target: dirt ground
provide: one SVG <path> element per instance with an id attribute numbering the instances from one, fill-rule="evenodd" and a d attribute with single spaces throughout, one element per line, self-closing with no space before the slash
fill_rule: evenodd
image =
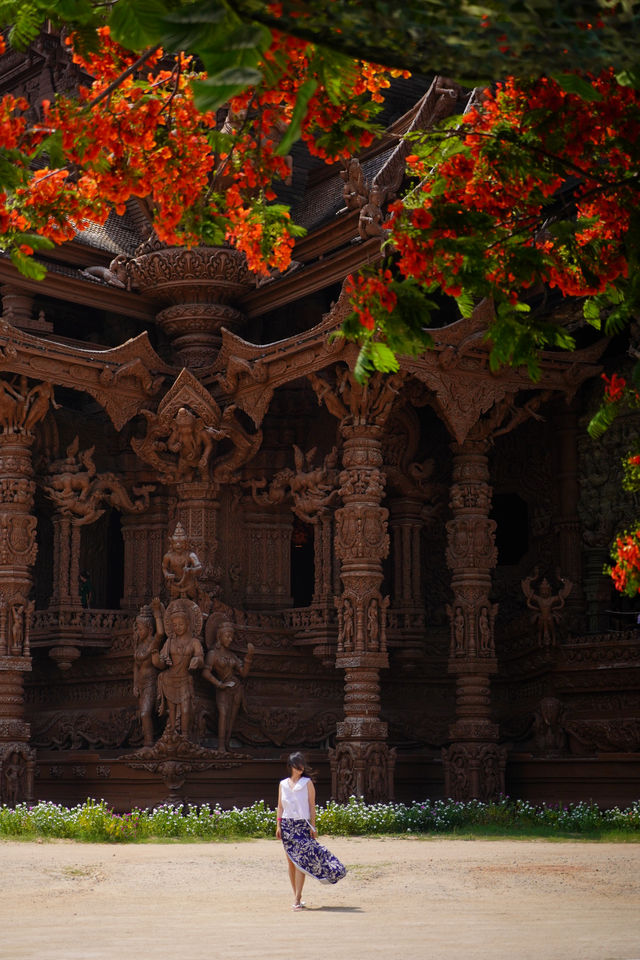
<path id="1" fill-rule="evenodd" d="M 307 880 L 304 893 L 307 909 L 294 913 L 282 846 L 275 840 L 209 844 L 87 845 L 64 841 L 0 843 L 0 959 L 7 960 L 250 960 L 585 960 L 640 960 L 640 845 L 466 840 L 319 838 L 350 868 L 347 877 L 334 887 Z"/>

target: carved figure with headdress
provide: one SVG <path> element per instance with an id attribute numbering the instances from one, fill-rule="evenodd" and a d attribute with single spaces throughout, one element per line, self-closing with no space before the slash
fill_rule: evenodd
<path id="1" fill-rule="evenodd" d="M 186 598 L 172 600 L 166 609 L 164 619 L 165 642 L 160 651 L 152 654 L 152 662 L 160 672 L 158 676 L 158 708 L 161 715 L 166 713 L 168 718 L 165 733 L 179 733 L 186 738 L 190 737 L 194 708 L 194 689 L 192 672 L 202 668 L 204 663 L 204 651 L 199 637 L 202 627 L 202 613 L 196 603 Z"/>
<path id="2" fill-rule="evenodd" d="M 198 584 L 198 580 L 202 571 L 202 565 L 195 552 L 191 550 L 185 531 L 181 523 L 177 523 L 173 534 L 170 538 L 170 546 L 163 558 L 162 570 L 168 594 L 170 599 L 185 598 L 198 602 L 201 592 Z"/>

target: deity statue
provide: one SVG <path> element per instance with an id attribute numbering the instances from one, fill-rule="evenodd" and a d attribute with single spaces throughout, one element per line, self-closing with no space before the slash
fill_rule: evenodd
<path id="1" fill-rule="evenodd" d="M 231 651 L 230 647 L 235 638 L 235 627 L 230 621 L 224 620 L 218 627 L 215 643 L 207 653 L 202 676 L 216 688 L 216 702 L 218 717 L 218 752 L 229 752 L 230 739 L 240 707 L 246 707 L 245 701 L 244 682 L 250 671 L 255 649 L 253 643 L 248 643 L 246 656 L 243 661 Z"/>
<path id="2" fill-rule="evenodd" d="M 539 593 L 535 593 L 532 587 L 532 582 L 538 579 L 538 567 L 533 574 L 520 582 L 527 601 L 527 607 L 533 611 L 532 620 L 538 627 L 538 640 L 541 646 L 549 647 L 556 643 L 556 626 L 561 618 L 561 611 L 565 604 L 566 597 L 570 594 L 573 586 L 572 582 L 565 578 L 558 577 L 562 585 L 557 594 L 553 593 L 549 581 L 545 578 L 540 582 Z"/>
<path id="3" fill-rule="evenodd" d="M 373 185 L 370 189 L 367 202 L 362 207 L 360 211 L 359 226 L 360 236 L 364 239 L 371 237 L 384 236 L 386 232 L 382 225 L 384 221 L 384 217 L 382 211 L 382 205 L 384 202 L 384 193 L 377 185 Z"/>
<path id="4" fill-rule="evenodd" d="M 156 597 L 150 606 L 146 605 L 141 608 L 135 621 L 134 632 L 134 652 L 133 693 L 138 700 L 144 745 L 150 747 L 153 743 L 153 717 L 155 708 L 157 688 L 157 669 L 153 662 L 153 656 L 158 654 L 164 633 L 162 620 L 165 608 Z"/>
<path id="5" fill-rule="evenodd" d="M 204 663 L 204 651 L 199 636 L 202 625 L 202 614 L 197 604 L 186 598 L 172 600 L 166 610 L 164 620 L 166 640 L 161 650 L 152 654 L 153 665 L 160 671 L 157 681 L 158 691 L 158 708 L 160 714 L 168 713 L 166 732 L 179 733 L 185 738 L 189 739 L 194 708 L 194 689 L 192 671 L 201 669 Z"/>
<path id="6" fill-rule="evenodd" d="M 166 441 L 166 449 L 178 455 L 178 470 L 182 479 L 189 480 L 198 474 L 205 478 L 210 457 L 216 443 L 224 434 L 219 430 L 205 425 L 201 418 L 197 416 L 186 407 L 180 407 L 176 414 L 168 437 Z"/>
<path id="7" fill-rule="evenodd" d="M 162 570 L 170 599 L 187 598 L 195 602 L 199 600 L 201 591 L 198 585 L 198 579 L 202 570 L 202 565 L 195 552 L 191 551 L 187 537 L 182 524 L 178 523 L 170 540 L 170 547 L 163 557 Z"/>

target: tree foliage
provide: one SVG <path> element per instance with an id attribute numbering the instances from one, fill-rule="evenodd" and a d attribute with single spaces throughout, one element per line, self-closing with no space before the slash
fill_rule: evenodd
<path id="1" fill-rule="evenodd" d="M 329 161 L 348 158 L 376 137 L 376 112 L 392 68 L 446 76 L 476 89 L 472 109 L 434 129 L 413 136 L 404 192 L 389 211 L 385 262 L 348 280 L 354 310 L 342 332 L 362 345 L 357 375 L 396 369 L 398 353 L 419 353 L 431 344 L 429 326 L 448 296 L 466 317 L 480 298 L 491 297 L 495 306 L 490 363 L 526 365 L 535 379 L 542 347 L 571 348 L 573 339 L 548 310 L 551 296 L 579 298 L 585 321 L 605 333 L 617 333 L 637 314 L 640 301 L 638 183 L 640 176 L 640 66 L 639 58 L 640 4 L 634 0 L 486 0 L 477 3 L 464 0 L 270 0 L 0 0 L 0 17 L 11 45 L 24 50 L 46 23 L 72 37 L 76 59 L 94 81 L 75 98 L 60 97 L 42 110 L 43 123 L 27 125 L 25 102 L 7 95 L 0 103 L 0 226 L 4 248 L 20 271 L 37 278 L 45 271 L 32 255 L 72 236 L 85 218 L 102 219 L 132 196 L 144 197 L 152 208 L 157 234 L 168 243 L 228 242 L 245 251 L 253 270 L 286 269 L 297 233 L 285 206 L 274 201 L 273 182 L 288 175 L 286 154 L 300 136 L 313 154 Z M 611 378 L 590 432 L 597 437 L 624 407 L 640 405 L 638 370 L 629 381 Z M 635 594 L 640 587 L 640 531 L 630 531 L 616 542 L 612 572 L 618 588 Z M 225 105 L 225 125 L 215 111 Z"/>

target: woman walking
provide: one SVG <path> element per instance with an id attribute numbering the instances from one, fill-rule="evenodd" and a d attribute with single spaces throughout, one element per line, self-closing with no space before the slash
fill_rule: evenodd
<path id="1" fill-rule="evenodd" d="M 346 869 L 341 862 L 317 841 L 315 798 L 315 789 L 310 776 L 311 772 L 302 753 L 292 753 L 287 764 L 289 775 L 279 783 L 276 837 L 282 840 L 288 860 L 289 876 L 294 895 L 293 910 L 299 910 L 305 906 L 301 898 L 305 879 L 307 874 L 324 883 L 336 883 L 346 875 Z"/>

